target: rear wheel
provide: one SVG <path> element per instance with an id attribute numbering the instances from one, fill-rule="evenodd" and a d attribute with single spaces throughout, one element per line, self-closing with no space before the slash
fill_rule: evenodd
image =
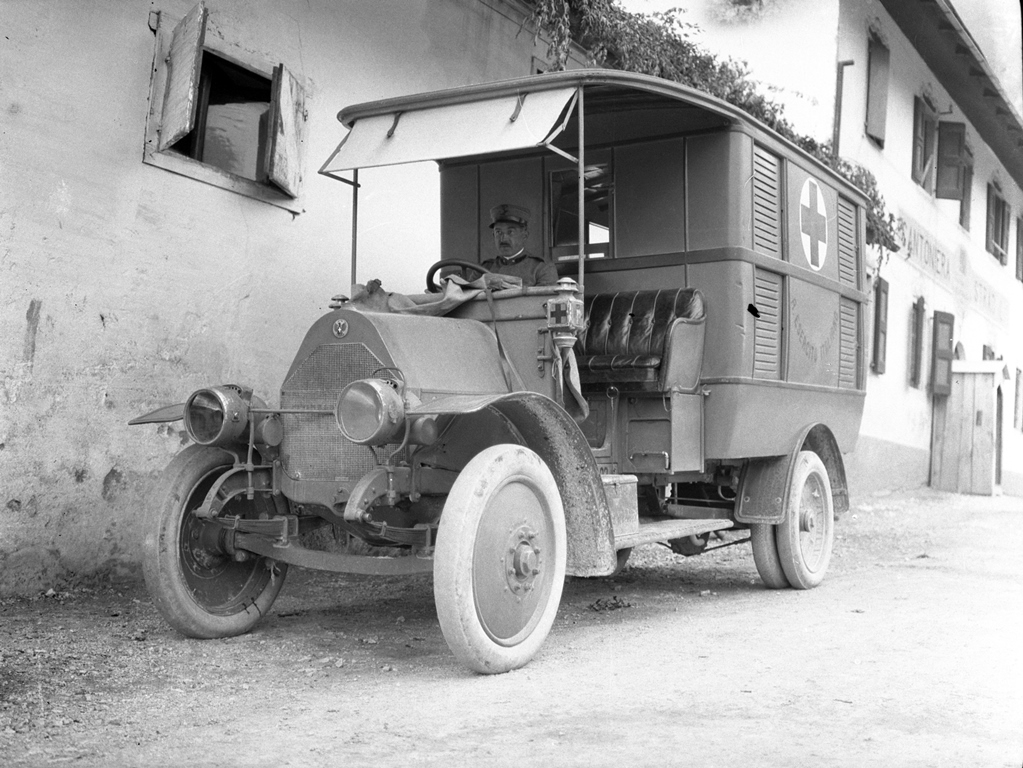
<path id="1" fill-rule="evenodd" d="M 769 589 L 784 589 L 790 586 L 782 567 L 776 543 L 775 534 L 776 526 L 767 524 L 750 524 L 751 540 L 755 565 L 762 580 Z"/>
<path id="2" fill-rule="evenodd" d="M 548 634 L 558 610 L 564 582 L 567 557 L 565 516 L 557 484 L 547 466 L 533 451 L 518 445 L 497 445 L 480 452 L 460 473 L 445 503 L 438 530 L 434 562 L 434 594 L 441 629 L 452 652 L 464 664 L 479 673 L 499 673 L 522 667 L 534 656 Z"/>
<path id="3" fill-rule="evenodd" d="M 180 452 L 166 468 L 155 491 L 147 517 L 143 551 L 143 570 L 146 586 L 157 608 L 172 627 L 186 636 L 200 638 L 228 637 L 247 633 L 269 610 L 282 588 L 288 565 L 249 553 L 242 554 L 246 559 L 238 561 L 225 550 L 223 527 L 196 517 L 192 512 L 201 505 L 216 479 L 234 464 L 234 455 L 217 448 L 193 445 Z M 223 509 L 223 514 L 252 519 L 282 514 L 275 499 L 258 493 L 253 499 L 235 498 Z"/>
<path id="4" fill-rule="evenodd" d="M 774 532 L 781 565 L 791 586 L 798 589 L 814 588 L 822 582 L 828 568 L 833 547 L 834 527 L 834 508 L 830 482 L 826 467 L 816 453 L 802 450 L 797 458 L 789 491 L 785 518 Z"/>

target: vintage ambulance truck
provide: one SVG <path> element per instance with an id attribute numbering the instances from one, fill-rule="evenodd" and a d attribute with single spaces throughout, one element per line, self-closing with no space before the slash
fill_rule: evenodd
<path id="1" fill-rule="evenodd" d="M 849 505 L 843 455 L 855 447 L 864 401 L 864 197 L 834 172 L 729 104 L 668 81 L 614 71 L 584 69 L 356 105 L 338 115 L 349 132 L 320 172 L 347 181 L 358 195 L 358 168 L 432 160 L 440 168 L 442 261 L 429 271 L 434 290 L 454 291 L 454 281 L 436 279 L 452 265 L 476 273 L 493 252 L 488 213 L 499 202 L 531 209 L 529 250 L 558 266 L 559 285 L 463 292 L 447 315 L 422 314 L 426 294 L 375 308 L 340 302 L 311 326 L 282 384 L 278 408 L 236 383 L 208 387 L 131 423 L 183 420 L 192 441 L 167 467 L 145 520 L 145 579 L 155 603 L 171 625 L 188 636 L 207 638 L 247 633 L 270 608 L 291 565 L 365 574 L 432 573 L 440 627 L 455 656 L 475 671 L 492 674 L 520 667 L 535 654 L 555 620 L 565 576 L 613 575 L 638 545 L 661 541 L 682 555 L 700 554 L 713 530 L 748 529 L 757 570 L 768 588 L 808 589 L 822 582 L 832 553 L 834 516 Z M 374 545 L 407 550 L 405 557 L 363 556 L 305 547 L 306 532 L 326 525 Z"/>

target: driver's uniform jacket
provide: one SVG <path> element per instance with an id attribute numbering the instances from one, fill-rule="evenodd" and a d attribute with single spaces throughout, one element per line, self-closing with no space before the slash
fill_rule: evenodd
<path id="1" fill-rule="evenodd" d="M 533 256 L 524 251 L 517 255 L 507 259 L 499 257 L 481 262 L 483 267 L 493 273 L 518 277 L 522 279 L 523 286 L 549 285 L 555 285 L 558 279 L 558 275 L 554 265 L 539 257 Z"/>

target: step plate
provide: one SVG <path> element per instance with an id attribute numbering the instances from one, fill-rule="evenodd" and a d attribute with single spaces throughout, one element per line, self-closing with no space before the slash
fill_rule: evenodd
<path id="1" fill-rule="evenodd" d="M 666 541 L 733 527 L 734 523 L 730 520 L 716 519 L 659 519 L 641 518 L 639 527 L 637 531 L 616 537 L 615 548 L 619 550 L 649 543 Z"/>

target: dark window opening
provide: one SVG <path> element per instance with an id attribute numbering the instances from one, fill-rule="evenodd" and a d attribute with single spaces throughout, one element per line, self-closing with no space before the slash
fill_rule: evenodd
<path id="1" fill-rule="evenodd" d="M 604 258 L 610 256 L 612 209 L 612 178 L 610 164 L 588 165 L 584 172 L 584 183 L 585 251 L 587 258 Z M 556 260 L 568 260 L 578 255 L 578 174 L 575 168 L 551 172 L 549 179 L 551 214 L 551 252 Z"/>
<path id="2" fill-rule="evenodd" d="M 271 80 L 256 74 L 207 52 L 203 52 L 198 92 L 195 127 L 171 148 L 199 161 L 244 178 L 261 182 L 266 180 L 265 162 L 267 135 L 267 119 L 271 104 Z"/>

